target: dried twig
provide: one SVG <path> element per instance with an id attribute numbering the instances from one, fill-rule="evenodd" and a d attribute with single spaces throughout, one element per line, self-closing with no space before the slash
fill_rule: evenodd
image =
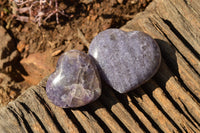
<path id="1" fill-rule="evenodd" d="M 60 14 L 64 16 L 68 17 L 64 12 L 64 11 L 59 9 L 58 5 L 58 1 L 56 0 L 10 0 L 12 1 L 13 9 L 13 13 L 17 20 L 25 22 L 32 21 L 36 23 L 40 26 L 48 19 L 52 17 L 54 15 L 56 15 L 56 22 L 59 23 L 59 20 L 58 15 Z"/>

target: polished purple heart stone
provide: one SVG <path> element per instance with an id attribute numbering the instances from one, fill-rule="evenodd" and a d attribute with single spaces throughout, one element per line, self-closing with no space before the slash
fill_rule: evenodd
<path id="1" fill-rule="evenodd" d="M 108 29 L 98 34 L 92 41 L 89 48 L 89 54 L 94 57 L 97 63 L 99 71 L 103 79 L 111 86 L 117 91 L 121 93 L 125 93 L 136 88 L 151 78 L 157 71 L 159 67 L 161 60 L 161 55 L 159 47 L 154 39 L 153 39 L 148 35 L 144 33 L 139 31 L 125 32 L 119 29 Z"/>
<path id="2" fill-rule="evenodd" d="M 46 86 L 46 92 L 49 99 L 56 105 L 65 108 L 74 107 L 78 107 L 83 106 L 97 99 L 101 94 L 101 85 L 99 75 L 95 64 L 90 56 L 82 52 L 76 50 L 72 50 L 68 52 L 66 52 L 59 58 L 55 72 L 51 74 L 49 78 L 48 79 Z"/>

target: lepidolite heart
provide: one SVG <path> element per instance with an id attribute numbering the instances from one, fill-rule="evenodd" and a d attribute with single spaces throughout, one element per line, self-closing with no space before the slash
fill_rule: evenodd
<path id="1" fill-rule="evenodd" d="M 92 41 L 89 48 L 89 54 L 95 58 L 100 74 L 105 81 L 110 85 L 117 91 L 121 93 L 125 93 L 131 90 L 136 88 L 151 78 L 157 71 L 159 67 L 161 60 L 161 55 L 159 47 L 155 41 L 148 35 L 144 33 L 139 31 L 125 32 L 121 30 L 117 29 L 109 29 L 102 32 L 97 35 Z"/>
<path id="2" fill-rule="evenodd" d="M 76 50 L 72 50 L 68 52 L 66 52 L 59 58 L 55 72 L 51 74 L 49 78 L 48 79 L 46 87 L 46 92 L 49 99 L 56 105 L 64 108 L 75 107 L 79 107 L 87 104 L 97 99 L 101 94 L 101 85 L 99 75 L 96 66 L 90 56 L 82 52 Z"/>

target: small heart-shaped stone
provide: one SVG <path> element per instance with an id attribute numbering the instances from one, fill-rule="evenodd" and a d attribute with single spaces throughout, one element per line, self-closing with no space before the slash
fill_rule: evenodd
<path id="1" fill-rule="evenodd" d="M 101 85 L 99 75 L 95 64 L 90 56 L 82 52 L 76 50 L 72 50 L 68 52 L 66 52 L 59 58 L 55 72 L 51 74 L 49 78 L 48 79 L 46 87 L 46 92 L 49 99 L 56 105 L 65 108 L 74 107 L 78 107 L 83 106 L 97 99 L 101 94 Z"/>
<path id="2" fill-rule="evenodd" d="M 121 93 L 125 93 L 136 88 L 151 78 L 157 71 L 159 67 L 161 60 L 161 55 L 159 47 L 154 39 L 153 39 L 148 35 L 144 33 L 139 31 L 125 32 L 119 29 L 108 29 L 98 34 L 92 41 L 89 48 L 89 54 L 96 60 L 97 64 L 100 74 L 105 81 L 117 91 Z"/>

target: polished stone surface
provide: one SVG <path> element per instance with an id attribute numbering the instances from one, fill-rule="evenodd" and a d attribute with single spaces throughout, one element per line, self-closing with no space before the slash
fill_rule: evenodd
<path id="1" fill-rule="evenodd" d="M 55 72 L 51 74 L 49 78 L 48 79 L 46 87 L 46 92 L 49 99 L 56 105 L 64 108 L 77 107 L 83 106 L 97 99 L 101 94 L 101 84 L 98 72 L 96 66 L 94 62 L 90 56 L 84 53 L 77 50 L 72 50 L 68 52 L 66 52 L 59 58 Z"/>
<path id="2" fill-rule="evenodd" d="M 94 57 L 97 63 L 100 74 L 103 80 L 104 80 L 117 91 L 121 93 L 125 93 L 136 88 L 151 78 L 157 71 L 159 67 L 161 60 L 161 55 L 159 47 L 155 41 L 148 35 L 142 32 L 136 31 L 129 32 L 125 32 L 119 29 L 108 29 L 98 34 L 92 41 L 89 48 L 89 54 Z"/>

